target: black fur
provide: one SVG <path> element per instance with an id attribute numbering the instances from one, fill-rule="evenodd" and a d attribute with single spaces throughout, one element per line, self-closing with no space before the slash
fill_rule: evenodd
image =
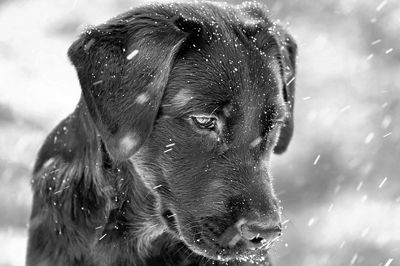
<path id="1" fill-rule="evenodd" d="M 134 9 L 84 33 L 70 48 L 68 54 L 77 71 L 82 90 L 82 97 L 75 111 L 57 126 L 47 138 L 39 153 L 35 166 L 32 183 L 34 194 L 28 241 L 27 265 L 247 265 L 253 262 L 269 265 L 267 249 L 248 250 L 241 239 L 235 247 L 222 245 L 224 236 L 240 218 L 263 219 L 264 223 L 279 223 L 278 204 L 273 192 L 268 162 L 271 152 L 282 153 L 288 146 L 293 130 L 294 83 L 296 46 L 292 38 L 281 28 L 270 21 L 262 7 L 254 3 L 245 3 L 236 7 L 209 3 L 150 5 Z M 220 121 L 215 130 L 199 129 L 190 117 L 197 114 L 211 114 Z"/>

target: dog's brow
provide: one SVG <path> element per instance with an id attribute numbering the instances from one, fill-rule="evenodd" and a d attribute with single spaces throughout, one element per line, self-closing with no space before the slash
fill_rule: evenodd
<path id="1" fill-rule="evenodd" d="M 188 114 L 193 113 L 201 113 L 205 114 L 210 115 L 216 114 L 224 106 L 223 104 L 213 103 L 207 103 L 203 102 L 201 103 L 193 103 L 195 104 L 188 103 L 185 107 L 185 108 L 184 112 Z"/>
<path id="2" fill-rule="evenodd" d="M 167 101 L 162 105 L 164 112 L 169 113 L 169 111 L 176 113 L 180 116 L 184 116 L 189 115 L 195 113 L 200 113 L 210 115 L 214 114 L 221 111 L 231 99 L 222 99 L 224 98 L 217 99 L 212 95 L 208 93 L 202 92 L 188 88 L 182 88 L 176 92 L 173 96 L 169 97 Z"/>
<path id="3" fill-rule="evenodd" d="M 193 95 L 191 91 L 188 89 L 181 89 L 172 99 L 172 104 L 178 107 L 182 107 L 186 105 L 192 98 L 193 100 Z"/>

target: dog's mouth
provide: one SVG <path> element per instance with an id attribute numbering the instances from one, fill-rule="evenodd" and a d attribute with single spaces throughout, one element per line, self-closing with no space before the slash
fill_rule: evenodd
<path id="1" fill-rule="evenodd" d="M 178 223 L 177 214 L 168 209 L 161 213 L 165 224 L 170 231 L 172 233 L 182 241 L 190 250 L 196 254 L 213 260 L 226 262 L 231 260 L 248 261 L 256 262 L 260 263 L 268 260 L 268 252 L 269 246 L 264 246 L 264 247 L 251 250 L 244 250 L 245 243 L 241 240 L 237 240 L 237 244 L 235 248 L 226 247 L 220 244 L 216 237 L 214 237 L 208 234 L 203 230 L 203 226 L 201 226 L 195 222 L 190 226 L 191 230 L 181 230 Z M 250 241 L 257 244 L 262 240 L 258 239 L 254 239 Z"/>
<path id="2" fill-rule="evenodd" d="M 194 243 L 190 244 L 186 243 L 189 248 L 195 253 L 203 257 L 217 261 L 221 261 L 225 262 L 232 261 L 241 261 L 255 263 L 261 263 L 269 260 L 268 253 L 269 247 L 262 248 L 258 249 L 248 250 L 243 249 L 244 242 L 240 242 L 235 248 L 231 248 L 222 246 L 217 242 L 213 239 L 203 236 Z"/>

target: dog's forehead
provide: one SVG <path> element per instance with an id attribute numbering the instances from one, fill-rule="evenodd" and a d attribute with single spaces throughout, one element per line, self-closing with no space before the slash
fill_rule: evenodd
<path id="1" fill-rule="evenodd" d="M 238 37 L 231 33 L 221 37 L 219 41 L 212 43 L 208 46 L 199 48 L 193 45 L 188 52 L 178 58 L 171 72 L 170 78 L 166 90 L 164 100 L 164 104 L 183 112 L 190 111 L 194 109 L 198 109 L 210 112 L 216 108 L 223 106 L 230 103 L 236 103 L 237 108 L 242 108 L 250 103 L 261 108 L 264 101 L 269 99 L 274 100 L 281 95 L 283 85 L 280 73 L 280 65 L 274 50 L 269 54 L 265 54 L 259 50 L 245 44 Z"/>
<path id="2" fill-rule="evenodd" d="M 174 21 L 176 27 L 187 32 L 190 27 L 200 27 L 202 31 L 202 42 L 186 42 L 184 52 L 179 51 L 170 73 L 162 102 L 163 107 L 173 107 L 171 111 L 186 112 L 194 108 L 212 111 L 223 104 L 236 102 L 239 107 L 247 105 L 250 101 L 254 103 L 261 103 L 261 99 L 269 98 L 274 99 L 282 92 L 282 79 L 279 59 L 279 48 L 273 40 L 274 38 L 271 28 L 274 24 L 267 18 L 257 5 L 248 3 L 235 7 L 224 4 L 219 4 L 204 2 L 190 3 L 155 5 L 145 12 L 155 13 L 160 17 L 165 17 L 167 22 L 164 26 Z M 146 103 L 149 98 L 148 94 L 143 93 L 135 101 L 140 104 Z M 253 34 L 261 30 L 264 34 L 258 41 Z M 130 60 L 138 54 L 137 50 L 133 50 L 128 56 Z M 128 18 L 123 21 L 134 22 L 127 14 Z M 167 111 L 172 108 L 165 108 L 162 110 Z"/>

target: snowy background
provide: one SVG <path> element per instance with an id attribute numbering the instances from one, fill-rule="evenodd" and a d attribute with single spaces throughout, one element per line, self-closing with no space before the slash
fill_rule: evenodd
<path id="1" fill-rule="evenodd" d="M 328 0 L 324 1 L 302 0 L 266 0 L 273 18 L 280 19 L 297 39 L 299 46 L 295 135 L 288 153 L 273 159 L 275 186 L 284 207 L 285 233 L 280 242 L 273 248 L 272 253 L 276 266 L 334 266 L 339 265 L 388 266 L 400 265 L 400 0 Z M 86 24 L 97 24 L 142 2 L 124 0 L 108 1 L 34 0 L 0 0 L 0 266 L 24 264 L 27 224 L 31 205 L 30 174 L 37 150 L 48 132 L 76 106 L 80 92 L 75 72 L 65 55 L 68 47 Z"/>

